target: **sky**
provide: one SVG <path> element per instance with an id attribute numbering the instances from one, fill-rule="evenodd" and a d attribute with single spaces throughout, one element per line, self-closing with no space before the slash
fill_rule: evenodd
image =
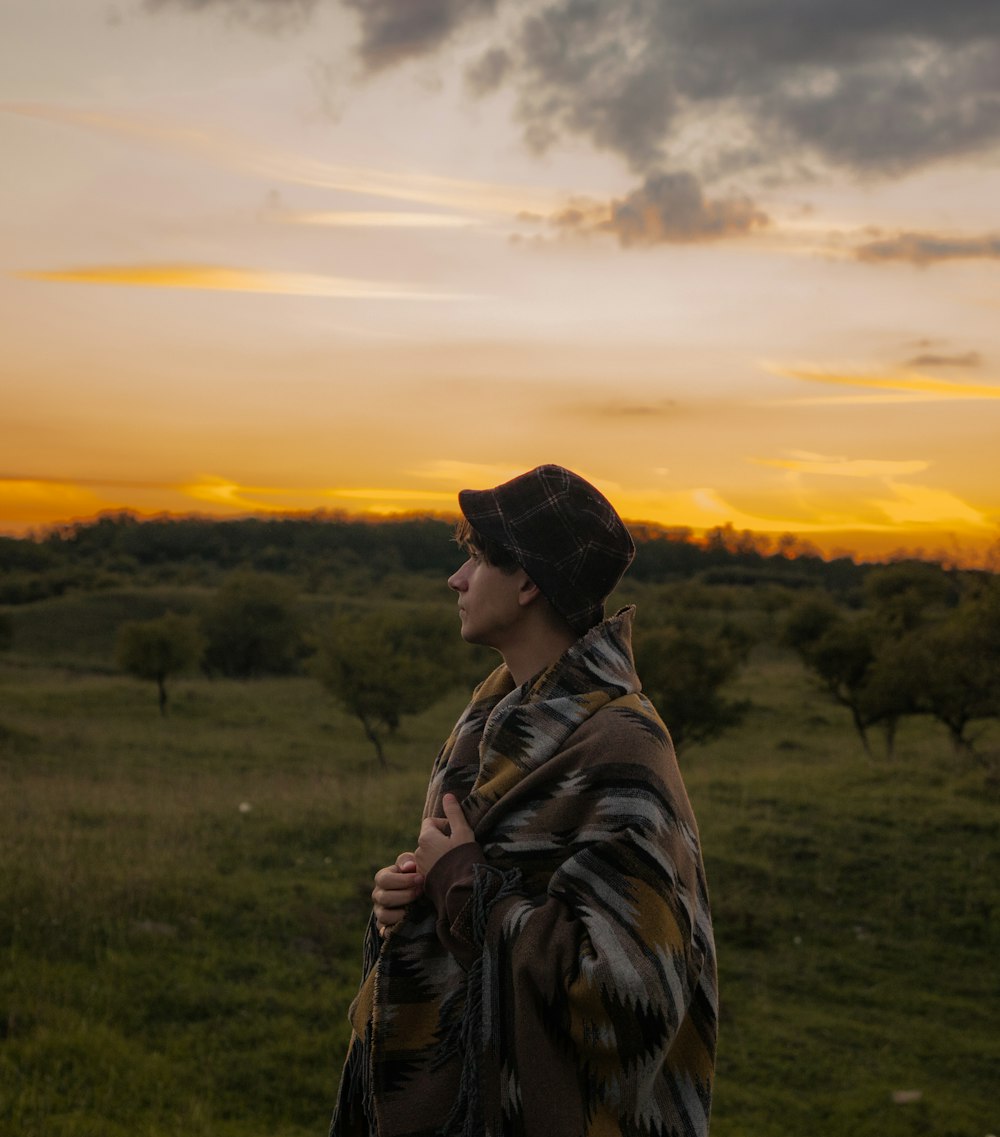
<path id="1" fill-rule="evenodd" d="M 222 516 L 304 510 L 454 513 L 458 489 L 493 485 L 544 461 L 570 466 L 604 490 L 627 519 L 702 530 L 726 524 L 773 537 L 794 532 L 826 552 L 882 558 L 904 549 L 970 563 L 996 563 L 1000 546 L 1000 5 L 984 0 L 532 0 L 0 0 L 0 532 L 17 535 L 113 509 Z"/>

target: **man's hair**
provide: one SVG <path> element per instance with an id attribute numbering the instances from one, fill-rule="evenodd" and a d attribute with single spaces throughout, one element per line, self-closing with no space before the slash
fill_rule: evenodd
<path id="1" fill-rule="evenodd" d="M 512 573 L 521 567 L 511 552 L 502 544 L 479 533 L 464 516 L 457 522 L 453 539 L 465 550 L 478 552 L 488 564 L 501 570 L 506 573 Z"/>

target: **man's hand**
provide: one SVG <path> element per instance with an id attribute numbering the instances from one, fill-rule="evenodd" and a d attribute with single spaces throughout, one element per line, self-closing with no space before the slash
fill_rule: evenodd
<path id="1" fill-rule="evenodd" d="M 419 871 L 414 852 L 403 852 L 397 858 L 395 864 L 379 870 L 375 876 L 375 886 L 372 892 L 373 910 L 380 935 L 384 937 L 387 930 L 403 920 L 406 907 L 423 893 L 423 876 Z"/>
<path id="2" fill-rule="evenodd" d="M 457 798 L 452 794 L 446 794 L 443 799 L 445 818 L 426 818 L 422 824 L 415 855 L 416 865 L 419 872 L 426 876 L 437 862 L 444 854 L 461 845 L 474 842 L 476 837 L 467 822 Z"/>

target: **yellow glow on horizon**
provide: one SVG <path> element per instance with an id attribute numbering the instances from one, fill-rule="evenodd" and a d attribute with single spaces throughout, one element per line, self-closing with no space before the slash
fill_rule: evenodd
<path id="1" fill-rule="evenodd" d="M 66 481 L 51 481 L 43 479 L 0 478 L 0 532 L 13 531 L 22 532 L 36 527 L 59 523 L 67 518 L 96 514 L 110 505 L 86 486 Z"/>
<path id="2" fill-rule="evenodd" d="M 995 528 L 987 517 L 967 504 L 950 492 L 917 485 L 891 482 L 887 485 L 896 495 L 895 499 L 878 500 L 877 504 L 886 514 L 894 526 L 906 527 L 919 526 L 940 526 L 943 521 L 972 530 L 991 530 Z"/>
<path id="3" fill-rule="evenodd" d="M 22 278 L 47 282 L 291 295 L 347 299 L 384 300 L 445 300 L 468 299 L 468 295 L 436 292 L 408 287 L 392 283 L 306 274 L 285 273 L 195 264 L 140 264 L 136 265 L 106 265 L 54 270 L 26 270 L 16 274 Z"/>
<path id="4" fill-rule="evenodd" d="M 270 513 L 281 513 L 298 510 L 325 509 L 343 503 L 346 510 L 391 513 L 419 508 L 434 509 L 455 505 L 455 493 L 403 488 L 343 487 L 275 487 L 247 486 L 221 477 L 203 476 L 193 482 L 179 487 L 180 492 L 194 500 L 229 509 Z"/>
<path id="5" fill-rule="evenodd" d="M 820 521 L 749 513 L 733 506 L 709 486 L 666 494 L 622 490 L 611 497 L 622 516 L 636 524 L 649 523 L 671 529 L 689 529 L 696 538 L 713 528 L 727 525 L 768 538 L 792 533 L 812 543 L 826 555 L 850 555 L 875 560 L 902 549 L 946 550 L 947 555 L 969 565 L 983 563 L 990 550 L 1000 548 L 1000 525 L 948 492 L 889 481 L 885 484 L 892 495 L 866 502 L 878 511 L 881 521 L 832 511 Z M 97 493 L 84 482 L 0 479 L 0 532 L 22 534 L 35 529 L 94 518 L 101 513 L 128 508 L 141 516 L 282 516 L 330 511 L 360 517 L 424 514 L 446 517 L 457 515 L 456 491 L 424 490 L 402 487 L 367 487 L 315 488 L 246 486 L 225 478 L 203 477 L 187 485 L 162 488 L 161 504 L 154 500 L 139 509 Z M 462 484 L 483 485 L 497 483 L 475 478 L 462 480 Z"/>

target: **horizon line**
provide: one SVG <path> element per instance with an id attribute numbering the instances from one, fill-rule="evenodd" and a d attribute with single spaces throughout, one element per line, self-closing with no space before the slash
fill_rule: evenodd
<path id="1" fill-rule="evenodd" d="M 793 540 L 787 559 L 816 555 L 827 562 L 845 558 L 859 564 L 891 563 L 906 558 L 994 572 L 987 562 L 1000 560 L 1000 528 L 990 537 L 963 542 L 954 531 L 947 528 L 899 531 L 900 543 L 893 544 L 891 531 L 868 528 L 831 528 L 827 530 L 761 529 L 739 528 L 730 520 L 707 526 L 674 525 L 646 519 L 622 517 L 625 524 L 641 542 L 643 538 L 634 531 L 648 530 L 658 534 L 674 535 L 697 545 L 713 534 L 729 532 L 774 546 L 756 550 L 763 556 L 785 555 L 778 546 L 783 538 Z M 384 511 L 321 507 L 312 509 L 263 510 L 224 514 L 201 511 L 144 510 L 128 507 L 101 509 L 88 515 L 10 529 L 0 524 L 0 539 L 41 541 L 64 530 L 96 524 L 106 518 L 128 517 L 140 524 L 161 521 L 194 521 L 218 524 L 245 521 L 353 521 L 376 525 L 423 519 L 455 522 L 462 516 L 458 510 L 413 509 Z M 920 541 L 949 542 L 952 548 L 937 547 L 930 553 Z M 871 544 L 869 549 L 845 547 L 845 544 Z M 906 544 L 906 540 L 918 542 L 913 548 Z M 987 555 L 996 548 L 997 556 Z"/>

